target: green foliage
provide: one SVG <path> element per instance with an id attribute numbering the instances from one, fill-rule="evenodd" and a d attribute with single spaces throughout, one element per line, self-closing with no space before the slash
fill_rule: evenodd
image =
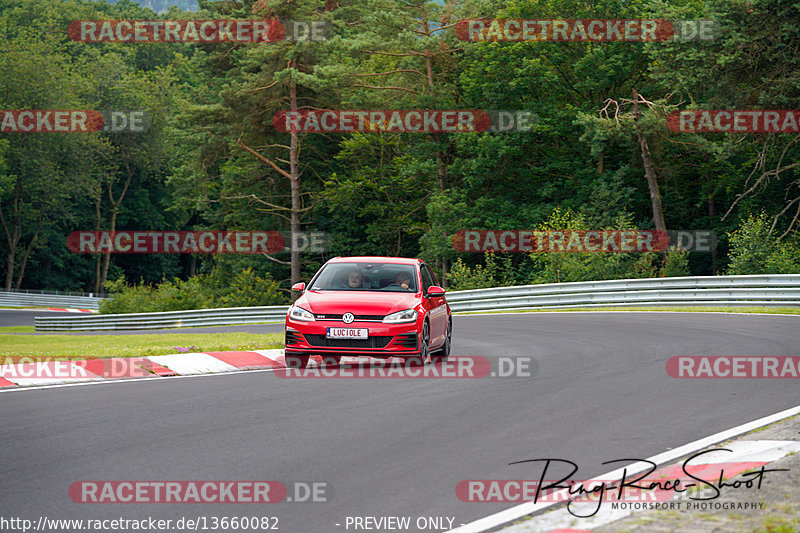
<path id="1" fill-rule="evenodd" d="M 263 278 L 254 273 L 251 268 L 246 268 L 231 278 L 227 279 L 213 275 L 199 275 L 185 280 L 175 279 L 171 281 L 165 280 L 155 286 L 142 283 L 128 285 L 123 277 L 105 283 L 111 298 L 101 302 L 100 312 L 105 314 L 171 311 L 229 307 L 246 307 L 280 305 L 287 303 L 287 298 L 279 291 L 278 283 L 268 278 Z"/>
<path id="2" fill-rule="evenodd" d="M 729 235 L 730 249 L 730 261 L 726 274 L 731 275 L 762 274 L 793 274 L 800 273 L 800 248 L 796 242 L 779 241 L 776 237 L 770 234 L 770 224 L 769 217 L 762 213 L 756 216 L 750 215 L 737 230 Z"/>
<path id="3" fill-rule="evenodd" d="M 173 311 L 209 308 L 215 307 L 211 293 L 201 278 L 197 277 L 186 280 L 175 279 L 171 281 L 164 280 L 160 284 L 153 286 L 142 282 L 130 285 L 126 284 L 124 278 L 120 277 L 115 281 L 106 282 L 106 289 L 109 293 L 110 298 L 101 302 L 100 312 L 104 314 L 146 312 Z"/>
<path id="4" fill-rule="evenodd" d="M 279 291 L 278 284 L 272 280 L 262 278 L 255 274 L 251 268 L 247 268 L 235 276 L 230 282 L 229 286 L 217 289 L 216 299 L 218 307 L 245 307 L 275 305 L 285 303 L 285 298 Z"/>
<path id="5" fill-rule="evenodd" d="M 677 277 L 688 276 L 690 275 L 689 266 L 689 253 L 686 251 L 681 251 L 674 248 L 670 248 L 665 252 L 664 257 L 663 265 L 660 273 L 661 277 Z"/>
<path id="6" fill-rule="evenodd" d="M 530 283 L 553 283 L 615 279 L 658 277 L 658 268 L 656 264 L 658 253 L 642 253 L 550 252 L 534 252 L 529 255 L 533 263 L 533 271 L 530 276 Z M 578 231 L 594 229 L 587 224 L 584 216 L 569 210 L 555 209 L 547 221 L 536 227 L 537 231 L 572 230 Z M 627 230 L 636 229 L 629 214 L 623 212 L 611 225 L 599 229 L 616 230 Z"/>
<path id="7" fill-rule="evenodd" d="M 485 265 L 478 264 L 470 268 L 460 257 L 453 265 L 448 277 L 451 290 L 461 290 L 505 286 L 527 283 L 533 284 L 618 279 L 689 276 L 688 252 L 671 249 L 661 254 L 657 253 L 537 252 L 528 254 L 532 264 L 514 266 L 511 254 L 485 253 Z M 589 226 L 584 215 L 568 210 L 555 209 L 546 221 L 536 226 L 535 231 L 581 230 L 598 229 Z M 622 214 L 604 230 L 636 230 L 629 215 Z M 527 273 L 520 275 L 520 271 Z"/>
<path id="8" fill-rule="evenodd" d="M 509 255 L 502 255 L 498 256 L 491 252 L 484 254 L 486 266 L 478 264 L 474 267 L 467 266 L 460 257 L 452 266 L 447 278 L 449 283 L 449 289 L 454 291 L 514 285 L 516 274 Z"/>
<path id="9" fill-rule="evenodd" d="M 108 280 L 105 287 L 110 297 L 100 303 L 99 309 L 101 314 L 110 314 L 140 312 L 148 312 L 153 311 L 155 289 L 151 286 L 141 283 L 133 285 L 127 285 L 123 276 L 115 280 Z"/>

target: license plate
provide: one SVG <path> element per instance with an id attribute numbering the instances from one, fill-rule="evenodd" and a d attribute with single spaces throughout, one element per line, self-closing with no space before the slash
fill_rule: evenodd
<path id="1" fill-rule="evenodd" d="M 368 328 L 344 328 L 328 327 L 326 330 L 326 338 L 353 339 L 368 339 Z"/>

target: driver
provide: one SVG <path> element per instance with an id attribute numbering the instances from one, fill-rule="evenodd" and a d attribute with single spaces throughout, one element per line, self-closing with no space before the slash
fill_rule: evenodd
<path id="1" fill-rule="evenodd" d="M 394 279 L 394 283 L 401 286 L 404 290 L 411 290 L 410 288 L 411 282 L 411 278 L 409 274 L 405 272 L 401 272 L 396 275 Z"/>

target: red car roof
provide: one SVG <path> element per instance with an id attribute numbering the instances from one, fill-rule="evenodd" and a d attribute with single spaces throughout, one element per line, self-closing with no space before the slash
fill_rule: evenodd
<path id="1" fill-rule="evenodd" d="M 353 257 L 338 257 L 330 260 L 329 263 L 354 262 L 380 263 L 401 264 L 410 264 L 415 265 L 421 263 L 423 260 L 412 258 L 391 257 L 371 256 L 357 256 Z"/>

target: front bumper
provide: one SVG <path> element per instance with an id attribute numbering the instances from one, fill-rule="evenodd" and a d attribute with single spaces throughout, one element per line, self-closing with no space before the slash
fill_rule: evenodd
<path id="1" fill-rule="evenodd" d="M 326 321 L 302 322 L 287 320 L 285 328 L 285 351 L 287 355 L 332 354 L 358 356 L 411 356 L 419 354 L 419 345 L 416 324 L 385 324 L 381 322 L 365 321 L 357 321 L 349 324 L 339 321 Z M 326 339 L 326 329 L 330 327 L 366 328 L 369 332 L 367 339 Z"/>

